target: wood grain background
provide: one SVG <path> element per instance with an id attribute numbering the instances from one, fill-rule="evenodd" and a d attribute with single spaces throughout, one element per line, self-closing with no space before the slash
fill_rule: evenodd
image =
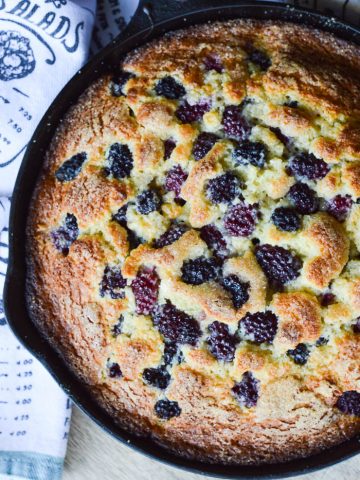
<path id="1" fill-rule="evenodd" d="M 63 480 L 185 480 L 191 480 L 210 479 L 210 477 L 202 477 L 165 466 L 158 462 L 151 460 L 116 441 L 98 427 L 74 406 L 67 456 L 65 462 Z M 299 480 L 360 480 L 360 454 L 358 456 L 334 466 L 312 474 L 296 477 Z"/>

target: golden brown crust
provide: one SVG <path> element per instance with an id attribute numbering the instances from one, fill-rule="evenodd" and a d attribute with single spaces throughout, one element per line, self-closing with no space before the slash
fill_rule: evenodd
<path id="1" fill-rule="evenodd" d="M 278 330 L 276 337 L 275 344 L 281 346 L 285 351 L 291 348 L 295 348 L 300 343 L 314 342 L 320 337 L 321 329 L 321 311 L 317 298 L 313 295 L 303 292 L 295 292 L 291 293 L 279 293 L 274 295 L 271 306 L 279 319 Z"/>
<path id="2" fill-rule="evenodd" d="M 341 393 L 351 390 L 360 391 L 359 335 L 352 326 L 360 314 L 360 204 L 360 139 L 360 62 L 359 49 L 326 33 L 290 24 L 242 20 L 198 26 L 168 35 L 128 55 L 121 67 L 134 75 L 122 87 L 122 96 L 111 95 L 112 77 L 101 78 L 85 92 L 60 125 L 48 151 L 32 203 L 28 227 L 28 303 L 33 320 L 87 386 L 90 393 L 114 417 L 114 421 L 140 435 L 146 435 L 180 455 L 205 461 L 238 464 L 274 463 L 309 455 L 341 442 L 360 432 L 360 420 L 352 415 L 343 415 L 335 405 Z M 159 288 L 155 301 L 162 306 L 170 303 L 197 324 L 201 333 L 195 342 L 180 340 L 176 354 L 164 365 L 169 340 L 156 322 L 156 309 L 139 313 L 134 283 L 142 270 L 156 272 Z M 224 108 L 240 105 L 242 121 L 252 127 L 245 140 L 263 144 L 267 155 L 263 166 L 236 156 L 233 148 L 244 141 L 228 137 L 223 125 Z M 296 183 L 306 183 L 320 200 L 315 213 L 298 213 L 301 223 L 294 229 L 281 229 L 272 218 L 277 207 L 295 207 L 287 192 Z M 208 109 L 197 122 L 181 122 L 176 112 L 184 100 L 156 95 L 155 84 L 168 74 L 184 87 L 189 105 L 208 101 Z M 260 246 L 280 247 L 296 258 L 296 274 L 279 285 L 257 257 Z M 238 322 L 259 313 L 276 317 L 276 334 L 267 341 L 243 334 Z M 299 152 L 312 153 L 328 165 L 329 172 L 322 178 L 299 177 L 288 167 Z M 229 202 L 213 201 L 207 190 L 210 181 L 229 171 L 238 178 L 238 192 Z M 184 265 L 201 257 L 211 261 L 215 272 L 211 279 L 193 283 L 183 280 Z M 132 158 L 131 172 L 118 179 L 111 171 L 110 146 L 125 145 Z M 249 408 L 232 390 L 250 371 L 258 383 L 257 403 Z M 253 231 L 236 237 L 224 223 L 232 207 L 243 208 L 241 220 L 254 222 Z M 55 174 L 65 161 L 82 152 L 87 157 L 75 177 L 62 182 Z M 146 214 L 138 211 L 138 195 L 147 190 L 155 190 L 162 199 L 158 208 Z M 182 413 L 166 421 L 158 417 L 153 406 L 163 398 L 176 402 Z M 171 380 L 164 390 L 148 384 L 143 373 L 162 365 Z M 200 132 L 213 133 L 220 138 L 198 160 L 192 150 Z M 174 167 L 181 168 L 184 182 L 178 192 L 179 200 L 165 182 Z M 111 295 L 105 269 L 116 268 L 124 280 Z M 290 352 L 305 343 L 309 355 L 306 363 L 295 362 Z M 173 224 L 183 234 L 164 245 L 156 244 Z M 223 324 L 223 346 L 209 337 L 214 321 Z M 271 63 L 264 68 L 250 59 L 252 51 L 264 53 Z M 203 228 L 211 224 L 222 238 L 211 245 Z M 332 210 L 337 195 L 349 206 L 341 215 Z M 220 62 L 221 68 L 207 70 L 204 65 L 209 58 Z M 110 366 L 116 364 L 122 375 L 110 375 Z M 168 139 L 176 145 L 165 158 Z M 277 270 L 283 276 L 289 264 L 285 262 Z M 236 285 L 223 281 L 236 278 Z M 151 287 L 145 295 L 151 299 Z"/>
<path id="3" fill-rule="evenodd" d="M 304 232 L 304 241 L 313 243 L 316 255 L 308 260 L 304 266 L 304 275 L 311 284 L 320 289 L 326 288 L 330 281 L 339 275 L 347 262 L 349 257 L 349 241 L 345 231 L 339 223 L 327 214 L 317 214 L 312 218 Z"/>

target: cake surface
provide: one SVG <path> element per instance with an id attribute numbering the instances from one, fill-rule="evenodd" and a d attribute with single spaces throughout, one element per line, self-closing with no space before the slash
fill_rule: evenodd
<path id="1" fill-rule="evenodd" d="M 316 30 L 284 23 L 238 20 L 192 27 L 165 36 L 128 55 L 113 74 L 101 78 L 88 88 L 60 125 L 48 151 L 31 206 L 28 228 L 28 305 L 33 320 L 86 385 L 90 393 L 113 417 L 115 422 L 137 434 L 150 437 L 176 454 L 204 461 L 231 464 L 273 463 L 310 455 L 360 433 L 360 48 Z"/>

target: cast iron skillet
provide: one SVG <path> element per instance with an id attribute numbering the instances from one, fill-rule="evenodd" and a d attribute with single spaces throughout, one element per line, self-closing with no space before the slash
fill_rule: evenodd
<path id="1" fill-rule="evenodd" d="M 25 229 L 30 201 L 42 163 L 43 158 L 57 125 L 72 103 L 76 101 L 85 88 L 99 76 L 120 63 L 119 59 L 126 53 L 149 40 L 166 32 L 193 24 L 214 20 L 236 18 L 276 19 L 309 25 L 331 32 L 344 39 L 352 41 L 360 45 L 360 30 L 350 26 L 338 20 L 330 19 L 315 12 L 268 2 L 258 2 L 252 5 L 239 1 L 230 2 L 218 0 L 185 0 L 179 1 L 155 0 L 146 3 L 141 0 L 138 10 L 126 31 L 96 56 L 72 79 L 55 100 L 41 121 L 28 147 L 19 172 L 13 196 L 10 220 L 10 255 L 4 295 L 6 317 L 10 326 L 20 342 L 40 360 L 64 390 L 78 406 L 100 426 L 118 440 L 151 457 L 171 465 L 202 474 L 230 478 L 276 478 L 306 473 L 336 463 L 360 452 L 360 436 L 351 439 L 338 446 L 328 449 L 317 455 L 281 464 L 270 464 L 259 466 L 235 466 L 213 465 L 185 459 L 170 453 L 156 444 L 149 438 L 137 438 L 115 424 L 113 420 L 89 395 L 82 384 L 44 338 L 39 333 L 29 317 L 25 299 L 25 281 L 26 273 L 25 250 Z"/>

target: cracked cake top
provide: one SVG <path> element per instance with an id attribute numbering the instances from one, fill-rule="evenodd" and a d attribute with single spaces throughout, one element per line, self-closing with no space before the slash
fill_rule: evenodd
<path id="1" fill-rule="evenodd" d="M 33 319 L 86 384 L 90 393 L 122 426 L 141 435 L 148 435 L 177 454 L 212 462 L 248 464 L 281 461 L 311 454 L 360 432 L 360 326 L 360 49 L 324 32 L 284 23 L 237 20 L 197 26 L 167 35 L 126 56 L 112 76 L 104 76 L 90 86 L 61 123 L 49 149 L 31 207 L 28 229 L 28 302 Z"/>

